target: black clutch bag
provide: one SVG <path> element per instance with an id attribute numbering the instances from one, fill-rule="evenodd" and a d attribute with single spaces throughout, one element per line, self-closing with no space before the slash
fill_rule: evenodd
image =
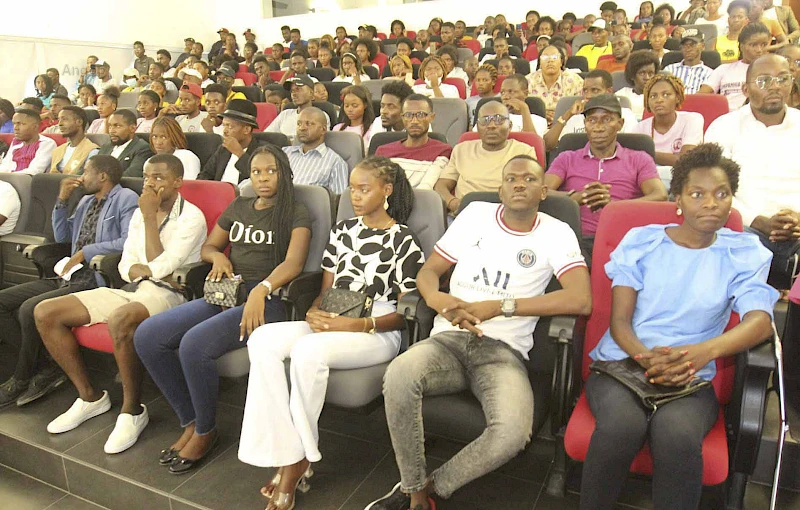
<path id="1" fill-rule="evenodd" d="M 332 287 L 326 290 L 323 296 L 319 307 L 322 311 L 352 318 L 362 318 L 371 316 L 373 299 L 362 292 Z"/>
<path id="2" fill-rule="evenodd" d="M 243 304 L 246 300 L 246 295 L 244 281 L 238 276 L 233 278 L 224 278 L 219 281 L 205 281 L 203 290 L 205 299 L 207 303 L 229 308 L 235 307 Z"/>
<path id="3" fill-rule="evenodd" d="M 625 386 L 640 398 L 644 406 L 654 413 L 660 406 L 683 397 L 690 395 L 711 384 L 709 381 L 698 379 L 684 386 L 679 387 L 651 384 L 645 374 L 645 370 L 632 357 L 617 361 L 593 361 L 590 365 L 590 370 L 600 374 L 604 374 L 613 378 Z"/>

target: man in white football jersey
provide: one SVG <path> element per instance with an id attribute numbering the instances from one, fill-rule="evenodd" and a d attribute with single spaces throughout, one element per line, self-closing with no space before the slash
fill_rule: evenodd
<path id="1" fill-rule="evenodd" d="M 591 295 L 589 274 L 575 234 L 566 223 L 538 211 L 539 202 L 547 196 L 543 167 L 531 156 L 518 155 L 505 164 L 499 193 L 502 204 L 472 202 L 457 216 L 417 275 L 417 287 L 429 306 L 438 312 L 430 338 L 418 343 L 391 363 L 383 381 L 387 419 L 401 480 L 389 494 L 366 507 L 371 510 L 435 509 L 434 495 L 446 499 L 459 488 L 507 463 L 531 440 L 533 415 L 533 396 L 525 363 L 533 344 L 533 332 L 540 316 L 561 314 L 588 315 L 591 311 Z M 431 474 L 426 473 L 421 403 L 425 396 L 455 393 L 471 389 L 482 403 L 488 426 L 482 435 Z M 453 267 L 449 294 L 439 291 L 440 277 Z M 558 278 L 563 290 L 543 294 L 553 274 Z"/>

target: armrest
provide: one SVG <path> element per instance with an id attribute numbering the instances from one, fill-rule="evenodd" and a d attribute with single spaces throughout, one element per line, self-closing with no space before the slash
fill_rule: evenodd
<path id="1" fill-rule="evenodd" d="M 304 272 L 299 275 L 288 284 L 277 291 L 281 299 L 290 306 L 289 320 L 302 320 L 305 316 L 306 312 L 319 294 L 322 286 L 322 271 Z"/>
<path id="2" fill-rule="evenodd" d="M 575 353 L 573 338 L 576 333 L 577 316 L 550 316 L 549 334 L 550 340 L 556 344 L 556 355 L 554 360 L 553 375 L 551 386 L 552 403 L 551 408 L 551 426 L 553 435 L 557 435 L 562 428 L 566 426 L 571 410 L 572 398 L 574 390 L 575 371 L 574 358 L 581 355 Z"/>
<path id="3" fill-rule="evenodd" d="M 25 247 L 22 253 L 25 258 L 32 261 L 38 269 L 40 278 L 53 277 L 57 276 L 53 269 L 54 265 L 60 260 L 71 255 L 71 243 L 48 243 L 46 244 L 31 244 Z"/>
<path id="4" fill-rule="evenodd" d="M 211 269 L 212 264 L 200 261 L 195 263 L 188 264 L 180 267 L 173 273 L 173 278 L 178 285 L 189 289 L 192 300 L 203 296 L 205 279 Z"/>
<path id="5" fill-rule="evenodd" d="M 556 341 L 565 340 L 572 340 L 575 332 L 575 328 L 577 320 L 577 316 L 552 316 L 550 320 L 549 336 Z"/>
<path id="6" fill-rule="evenodd" d="M 437 314 L 437 312 L 427 305 L 418 290 L 414 290 L 403 295 L 398 303 L 397 312 L 405 318 L 409 323 L 409 343 L 412 344 L 427 337 L 432 329 L 433 321 Z"/>
<path id="7" fill-rule="evenodd" d="M 113 288 L 120 288 L 127 283 L 121 277 L 118 270 L 118 266 L 121 259 L 122 252 L 104 255 L 98 255 L 92 258 L 90 262 L 90 267 L 101 275 L 104 279 L 108 287 Z"/>
<path id="8" fill-rule="evenodd" d="M 736 356 L 736 365 L 734 387 L 726 414 L 726 428 L 730 445 L 732 471 L 739 473 L 752 474 L 757 460 L 765 419 L 768 392 L 773 376 L 773 371 L 776 370 L 781 346 L 777 332 L 774 332 L 772 338 L 747 351 L 740 353 Z M 777 372 L 774 377 L 778 377 Z"/>
<path id="9" fill-rule="evenodd" d="M 4 235 L 0 240 L 5 243 L 15 244 L 16 251 L 23 252 L 28 245 L 41 245 L 47 243 L 48 239 L 44 236 L 37 234 L 19 234 L 11 233 L 13 234 Z"/>

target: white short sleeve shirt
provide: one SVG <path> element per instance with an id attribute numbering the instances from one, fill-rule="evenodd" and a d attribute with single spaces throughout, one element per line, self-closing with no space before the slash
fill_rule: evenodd
<path id="1" fill-rule="evenodd" d="M 543 294 L 553 275 L 559 277 L 571 269 L 586 266 L 575 234 L 566 223 L 539 211 L 532 231 L 522 232 L 512 230 L 503 222 L 503 205 L 477 202 L 469 205 L 455 220 L 435 246 L 435 251 L 455 266 L 450 282 L 450 294 L 467 302 L 528 298 Z M 532 335 L 539 318 L 516 316 L 509 318 L 500 315 L 479 325 L 486 336 L 506 343 L 527 358 L 533 343 Z M 431 334 L 459 329 L 440 315 L 436 317 Z"/>
<path id="2" fill-rule="evenodd" d="M 18 194 L 14 188 L 10 183 L 4 181 L 0 181 L 0 215 L 7 218 L 0 227 L 0 236 L 10 234 L 14 229 L 18 220 L 21 204 Z"/>

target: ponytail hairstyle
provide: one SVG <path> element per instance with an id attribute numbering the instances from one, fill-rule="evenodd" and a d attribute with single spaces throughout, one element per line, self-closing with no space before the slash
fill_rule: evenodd
<path id="1" fill-rule="evenodd" d="M 371 171 L 382 181 L 386 184 L 393 184 L 393 193 L 387 198 L 389 206 L 387 212 L 397 223 L 404 224 L 408 221 L 414 205 L 414 191 L 408 180 L 402 167 L 396 163 L 387 158 L 378 156 L 371 156 L 358 163 L 359 167 Z"/>
<path id="2" fill-rule="evenodd" d="M 281 263 L 285 260 L 292 234 L 295 204 L 295 200 L 293 184 L 293 175 L 287 155 L 278 147 L 270 143 L 257 147 L 251 157 L 251 163 L 259 154 L 271 154 L 275 159 L 278 172 L 278 186 L 273 211 L 276 253 L 276 265 Z"/>

